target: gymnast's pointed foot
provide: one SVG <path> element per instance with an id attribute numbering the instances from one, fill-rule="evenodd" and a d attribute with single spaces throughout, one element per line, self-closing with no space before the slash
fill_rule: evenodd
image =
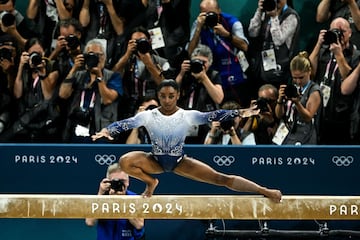
<path id="1" fill-rule="evenodd" d="M 157 186 L 159 182 L 159 180 L 158 179 L 154 179 L 151 184 L 147 184 L 146 188 L 144 192 L 142 194 L 143 197 L 148 198 L 152 196 L 154 192 L 154 191 Z"/>
<path id="2" fill-rule="evenodd" d="M 277 203 L 281 202 L 282 196 L 282 195 L 281 191 L 276 189 L 271 189 L 265 188 L 261 190 L 260 193 L 264 195 L 264 196 L 269 198 L 273 201 Z"/>

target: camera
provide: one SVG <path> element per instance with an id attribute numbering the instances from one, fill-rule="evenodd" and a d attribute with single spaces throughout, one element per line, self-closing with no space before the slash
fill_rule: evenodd
<path id="1" fill-rule="evenodd" d="M 42 63 L 42 55 L 40 53 L 36 52 L 32 52 L 29 56 L 29 63 L 34 66 L 37 66 Z"/>
<path id="2" fill-rule="evenodd" d="M 190 62 L 190 71 L 193 73 L 201 73 L 199 72 L 203 71 L 204 62 L 202 60 L 198 59 L 192 59 Z"/>
<path id="3" fill-rule="evenodd" d="M 14 24 L 15 22 L 15 16 L 11 13 L 7 11 L 4 11 L 0 13 L 0 19 L 3 26 L 8 27 Z"/>
<path id="4" fill-rule="evenodd" d="M 285 89 L 285 96 L 288 98 L 295 98 L 299 96 L 298 89 L 295 85 L 291 84 L 287 84 L 286 88 Z"/>
<path id="5" fill-rule="evenodd" d="M 265 11 L 269 11 L 267 12 L 275 10 L 277 7 L 277 3 L 278 5 L 279 0 L 264 0 L 263 3 L 263 10 Z"/>
<path id="6" fill-rule="evenodd" d="M 268 100 L 264 98 L 261 97 L 256 100 L 257 109 L 261 110 L 259 111 L 262 112 L 269 112 L 268 104 Z"/>
<path id="7" fill-rule="evenodd" d="M 234 119 L 228 119 L 230 120 L 222 121 L 220 123 L 220 127 L 225 131 L 229 131 L 231 128 L 232 127 L 234 126 Z"/>
<path id="8" fill-rule="evenodd" d="M 216 26 L 218 22 L 218 14 L 214 12 L 207 12 L 206 14 L 205 25 L 209 27 L 210 28 L 212 28 Z"/>
<path id="9" fill-rule="evenodd" d="M 0 60 L 4 60 L 5 59 L 9 61 L 12 61 L 12 51 L 10 49 L 6 48 L 1 48 L 0 51 Z"/>
<path id="10" fill-rule="evenodd" d="M 70 34 L 72 35 L 67 36 L 65 39 L 67 42 L 67 46 L 72 50 L 78 49 L 77 48 L 80 44 L 80 40 L 74 35 Z"/>
<path id="11" fill-rule="evenodd" d="M 337 43 L 337 41 L 342 39 L 343 37 L 343 32 L 339 29 L 331 29 L 333 30 L 328 30 L 324 35 L 324 43 L 322 44 L 329 45 L 333 43 Z"/>
<path id="12" fill-rule="evenodd" d="M 93 68 L 97 66 L 99 62 L 99 57 L 96 53 L 90 52 L 89 53 L 85 53 L 84 56 L 84 62 L 85 66 L 89 69 Z"/>
<path id="13" fill-rule="evenodd" d="M 113 179 L 110 181 L 105 181 L 106 183 L 110 183 L 110 188 L 114 190 L 115 192 L 122 191 L 123 191 L 125 187 L 124 183 L 122 179 Z"/>
<path id="14" fill-rule="evenodd" d="M 141 53 L 142 54 L 144 54 L 150 52 L 151 48 L 151 46 L 148 40 L 149 39 L 143 38 L 139 38 L 141 39 L 137 39 L 136 42 L 137 46 L 135 47 L 137 47 L 137 51 Z"/>

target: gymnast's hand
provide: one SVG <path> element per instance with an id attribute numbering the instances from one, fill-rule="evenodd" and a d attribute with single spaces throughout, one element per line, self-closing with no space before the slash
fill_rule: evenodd
<path id="1" fill-rule="evenodd" d="M 95 141 L 100 138 L 105 137 L 110 140 L 112 140 L 115 138 L 111 137 L 111 136 L 109 132 L 106 128 L 104 128 L 99 132 L 98 132 L 94 135 L 91 136 L 92 140 Z"/>

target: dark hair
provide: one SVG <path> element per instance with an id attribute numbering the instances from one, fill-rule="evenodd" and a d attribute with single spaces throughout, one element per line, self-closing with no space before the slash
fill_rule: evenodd
<path id="1" fill-rule="evenodd" d="M 76 32 L 78 32 L 82 34 L 83 33 L 83 29 L 79 21 L 80 20 L 78 20 L 74 18 L 68 18 L 70 19 L 60 20 L 59 23 L 59 27 L 67 27 L 72 26 L 74 27 Z"/>
<path id="2" fill-rule="evenodd" d="M 163 87 L 173 87 L 178 93 L 180 90 L 179 86 L 175 80 L 171 79 L 166 79 L 164 80 L 158 85 L 157 89 L 158 93 Z"/>
<path id="3" fill-rule="evenodd" d="M 36 44 L 38 44 L 42 46 L 43 46 L 41 40 L 35 37 L 28 39 L 25 44 L 24 49 L 26 51 L 27 51 L 33 46 Z"/>
<path id="4" fill-rule="evenodd" d="M 133 28 L 129 35 L 129 39 L 131 39 L 131 36 L 136 32 L 140 32 L 145 34 L 148 40 L 152 39 L 151 38 L 150 34 L 146 28 L 142 26 L 138 26 L 134 28 Z"/>

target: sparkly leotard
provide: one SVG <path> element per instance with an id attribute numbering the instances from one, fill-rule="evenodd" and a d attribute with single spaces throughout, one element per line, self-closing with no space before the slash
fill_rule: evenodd
<path id="1" fill-rule="evenodd" d="M 152 148 L 152 153 L 161 166 L 163 167 L 164 171 L 172 171 L 180 161 L 184 155 L 183 148 L 186 136 L 192 125 L 200 125 L 208 123 L 212 121 L 224 121 L 238 116 L 238 110 L 218 110 L 210 112 L 202 112 L 194 110 L 188 110 L 180 109 L 171 115 L 164 115 L 157 109 L 140 112 L 133 117 L 115 122 L 107 127 L 108 130 L 112 136 L 118 134 L 119 132 L 142 126 L 144 126 L 148 132 L 151 140 Z"/>

